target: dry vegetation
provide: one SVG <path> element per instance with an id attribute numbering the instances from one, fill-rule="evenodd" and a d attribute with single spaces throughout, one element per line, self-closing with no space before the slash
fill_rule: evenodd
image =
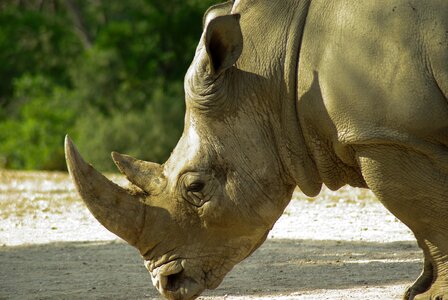
<path id="1" fill-rule="evenodd" d="M 0 214 L 1 218 L 35 216 L 39 213 L 61 214 L 66 206 L 78 200 L 70 187 L 66 174 L 62 173 L 28 172 L 0 171 Z"/>
<path id="2" fill-rule="evenodd" d="M 67 173 L 57 172 L 27 171 L 12 171 L 0 170 L 0 217 L 4 219 L 11 217 L 20 218 L 32 217 L 37 218 L 42 215 L 57 214 L 64 214 L 70 206 L 75 206 L 82 203 L 75 190 Z M 124 181 L 124 178 L 118 175 L 108 175 L 113 181 Z"/>
<path id="3" fill-rule="evenodd" d="M 30 216 L 36 218 L 41 214 L 62 214 L 71 206 L 82 203 L 75 191 L 70 179 L 67 173 L 59 172 L 25 171 L 9 171 L 0 169 L 0 217 L 4 219 L 11 217 L 24 218 Z M 317 199 L 328 203 L 328 205 L 335 205 L 340 202 L 363 204 L 367 201 L 376 201 L 373 195 L 369 190 L 357 189 L 346 187 L 336 191 L 332 191 L 328 189 L 324 188 L 318 198 L 310 198 L 297 191 L 294 195 L 295 200 L 315 201 Z M 116 182 L 125 183 L 125 179 L 121 176 L 116 174 L 109 174 L 108 177 Z"/>

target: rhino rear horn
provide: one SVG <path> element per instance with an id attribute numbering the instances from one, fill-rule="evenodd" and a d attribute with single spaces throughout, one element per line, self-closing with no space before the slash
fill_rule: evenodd
<path id="1" fill-rule="evenodd" d="M 112 152 L 112 157 L 116 165 L 122 174 L 126 176 L 128 180 L 141 189 L 151 195 L 158 194 L 164 186 L 166 182 L 162 172 L 162 166 L 156 163 L 139 160 L 128 155 L 120 154 L 116 152 Z"/>
<path id="2" fill-rule="evenodd" d="M 67 136 L 65 140 L 65 151 L 67 166 L 78 192 L 90 211 L 99 222 L 110 231 L 117 235 L 135 247 L 138 242 L 144 223 L 146 205 L 143 204 L 143 193 L 140 194 L 123 188 L 112 182 L 84 161 L 69 137 Z"/>

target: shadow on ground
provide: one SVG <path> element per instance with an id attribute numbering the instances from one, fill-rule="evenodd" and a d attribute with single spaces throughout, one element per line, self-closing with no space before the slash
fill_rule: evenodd
<path id="1" fill-rule="evenodd" d="M 421 253 L 414 243 L 408 242 L 379 243 L 363 242 L 297 240 L 268 240 L 261 248 L 232 271 L 217 290 L 206 292 L 207 296 L 241 295 L 259 295 L 282 294 L 321 289 L 339 289 L 357 287 L 386 285 L 410 282 L 419 275 Z M 150 282 L 150 278 L 136 250 L 122 242 L 75 242 L 0 248 L 0 298 L 70 299 L 75 298 L 98 299 L 138 299 L 157 298 L 158 295 Z"/>

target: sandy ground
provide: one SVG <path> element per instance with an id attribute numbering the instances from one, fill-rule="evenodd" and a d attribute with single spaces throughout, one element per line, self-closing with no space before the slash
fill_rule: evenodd
<path id="1" fill-rule="evenodd" d="M 298 191 L 265 242 L 253 255 L 235 267 L 216 290 L 206 292 L 200 299 L 400 299 L 405 287 L 419 275 L 422 256 L 409 230 L 385 210 L 368 191 L 343 187 L 338 193 L 324 189 L 319 197 L 310 200 Z M 119 240 L 96 222 L 79 199 L 67 175 L 58 173 L 22 172 L 0 171 L 0 299 L 155 299 L 159 298 L 136 250 Z M 112 176 L 114 180 L 123 183 L 124 178 Z"/>

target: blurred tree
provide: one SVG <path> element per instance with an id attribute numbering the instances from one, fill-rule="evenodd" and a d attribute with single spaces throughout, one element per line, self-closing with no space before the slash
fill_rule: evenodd
<path id="1" fill-rule="evenodd" d="M 61 12 L 39 11 L 32 5 L 24 7 L 24 1 L 9 1 L 10 5 L 7 0 L 0 8 L 0 60 L 2 64 L 0 71 L 0 109 L 7 109 L 20 107 L 20 103 L 14 103 L 13 93 L 14 81 L 25 73 L 34 75 L 38 74 L 49 78 L 57 84 L 64 86 L 69 85 L 71 80 L 68 72 L 74 57 L 78 56 L 82 49 L 78 39 L 73 33 L 66 20 L 65 14 Z"/>
<path id="2" fill-rule="evenodd" d="M 204 0 L 174 0 L 170 2 L 159 0 L 109 1 L 52 0 L 44 1 L 13 0 L 0 2 L 0 79 L 0 137 L 0 167 L 14 168 L 65 169 L 62 150 L 62 140 L 65 133 L 71 133 L 87 159 L 103 170 L 111 170 L 112 166 L 108 153 L 112 150 L 128 153 L 143 159 L 162 161 L 166 159 L 181 133 L 184 113 L 183 77 L 192 58 L 201 33 L 202 15 L 209 6 L 218 1 Z"/>
<path id="3" fill-rule="evenodd" d="M 35 76 L 25 75 L 15 81 L 15 98 L 22 103 L 17 113 L 0 123 L 0 153 L 10 154 L 2 157 L 2 163 L 7 167 L 19 169 L 36 169 L 59 170 L 64 169 L 64 154 L 62 146 L 65 131 L 74 124 L 76 107 L 77 102 L 70 102 L 66 90 L 55 85 L 47 78 L 40 75 Z"/>

